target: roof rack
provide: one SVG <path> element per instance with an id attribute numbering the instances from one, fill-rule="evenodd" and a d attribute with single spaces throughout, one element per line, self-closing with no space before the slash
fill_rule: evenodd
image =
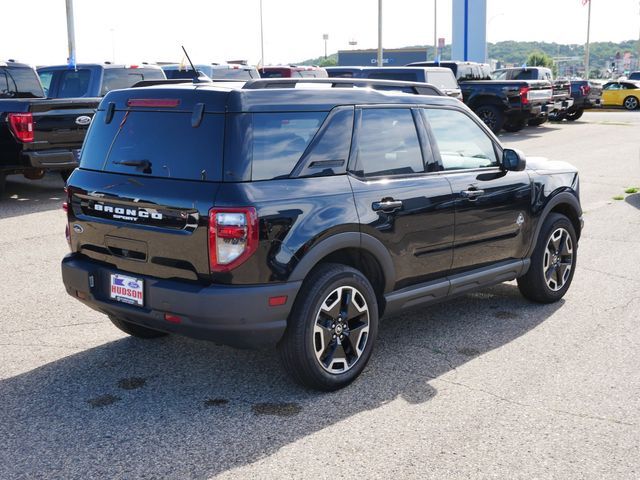
<path id="1" fill-rule="evenodd" d="M 329 78 L 278 78 L 274 79 L 262 79 L 250 80 L 245 83 L 243 89 L 295 88 L 299 83 L 320 84 L 329 84 L 333 88 L 343 88 L 366 87 L 378 90 L 400 90 L 406 93 L 410 93 L 420 95 L 444 96 L 444 93 L 431 84 L 414 82 L 389 80 L 371 79 Z"/>

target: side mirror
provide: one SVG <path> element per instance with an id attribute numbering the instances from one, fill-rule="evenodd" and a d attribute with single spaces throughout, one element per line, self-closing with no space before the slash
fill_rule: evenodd
<path id="1" fill-rule="evenodd" d="M 521 151 L 512 149 L 503 149 L 502 165 L 503 169 L 507 171 L 523 171 L 526 167 L 526 160 L 524 155 Z"/>

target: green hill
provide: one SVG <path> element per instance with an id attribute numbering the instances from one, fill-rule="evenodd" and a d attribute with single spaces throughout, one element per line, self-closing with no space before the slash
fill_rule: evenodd
<path id="1" fill-rule="evenodd" d="M 528 42 L 504 41 L 488 44 L 488 50 L 489 58 L 508 64 L 521 64 L 525 62 L 529 54 L 536 51 L 540 51 L 552 57 L 584 57 L 584 45 L 574 45 L 543 42 Z M 593 42 L 590 47 L 590 62 L 592 66 L 602 68 L 610 63 L 617 53 L 623 54 L 629 50 L 635 58 L 640 48 L 638 40 L 629 40 L 618 43 L 612 42 Z M 294 63 L 304 65 L 320 65 L 325 63 L 324 56 Z M 442 51 L 442 60 L 451 58 L 451 48 L 448 44 Z M 327 65 L 337 61 L 337 52 L 327 57 Z M 433 52 L 431 46 L 414 46 L 410 48 L 427 48 L 429 54 Z"/>

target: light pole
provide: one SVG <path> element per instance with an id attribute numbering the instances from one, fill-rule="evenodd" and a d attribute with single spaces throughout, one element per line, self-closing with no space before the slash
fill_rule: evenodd
<path id="1" fill-rule="evenodd" d="M 489 27 L 492 21 L 496 18 L 500 16 L 504 15 L 504 13 L 498 13 L 489 18 L 487 22 L 487 33 L 486 37 L 488 38 L 488 34 Z M 485 63 L 488 63 L 488 39 L 485 42 Z"/>
<path id="2" fill-rule="evenodd" d="M 115 33 L 114 35 L 115 30 L 116 29 L 112 28 L 110 30 L 111 35 L 112 51 L 112 58 L 111 60 L 114 65 L 115 63 Z"/>
<path id="3" fill-rule="evenodd" d="M 263 24 L 263 15 L 262 0 L 260 0 L 259 6 L 260 6 L 260 31 L 261 53 L 261 57 L 260 64 L 263 70 L 262 70 L 264 73 L 264 65 L 265 67 L 264 58 L 264 45 Z"/>
<path id="4" fill-rule="evenodd" d="M 66 0 L 66 13 L 68 40 L 68 63 L 69 67 L 75 69 L 76 65 L 76 51 L 75 36 L 74 21 L 73 4 L 73 0 Z"/>
<path id="5" fill-rule="evenodd" d="M 437 61 L 438 53 L 437 31 L 437 0 L 434 0 L 434 62 Z"/>
<path id="6" fill-rule="evenodd" d="M 377 66 L 382 68 L 383 64 L 383 60 L 382 39 L 382 0 L 378 0 L 378 39 L 377 62 Z"/>
<path id="7" fill-rule="evenodd" d="M 327 42 L 329 38 L 329 35 L 327 34 L 323 34 L 324 46 L 324 58 L 326 61 L 327 57 Z"/>

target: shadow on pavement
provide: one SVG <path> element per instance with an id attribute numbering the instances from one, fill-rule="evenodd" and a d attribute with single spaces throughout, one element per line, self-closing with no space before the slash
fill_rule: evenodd
<path id="1" fill-rule="evenodd" d="M 7 177 L 6 182 L 6 189 L 0 196 L 0 218 L 7 218 L 56 209 L 60 209 L 64 198 L 64 183 L 60 176 L 56 173 L 50 173 L 40 180 L 29 180 L 20 175 L 12 175 Z"/>
<path id="2" fill-rule="evenodd" d="M 634 207 L 640 209 L 640 193 L 637 193 L 626 196 L 625 201 L 625 202 Z"/>
<path id="3" fill-rule="evenodd" d="M 275 351 L 241 351 L 178 337 L 168 337 L 148 342 L 126 337 L 61 359 L 0 382 L 0 438 L 4 439 L 0 455 L 0 478 L 206 478 L 273 454 L 282 447 L 364 411 L 375 409 L 395 399 L 413 404 L 425 403 L 439 393 L 429 382 L 494 349 L 500 347 L 529 332 L 554 313 L 563 304 L 539 305 L 524 301 L 514 284 L 502 284 L 448 303 L 385 319 L 381 325 L 377 348 L 370 363 L 360 379 L 346 389 L 328 394 L 307 391 L 291 383 L 279 366 Z M 357 435 L 369 427 L 351 422 L 346 435 Z"/>
<path id="4" fill-rule="evenodd" d="M 536 127 L 534 126 L 528 126 L 517 132 L 511 132 L 501 131 L 498 138 L 512 139 L 527 138 L 538 137 L 542 136 L 547 133 L 554 130 L 558 130 L 559 128 L 555 123 L 547 122 L 544 124 Z"/>

